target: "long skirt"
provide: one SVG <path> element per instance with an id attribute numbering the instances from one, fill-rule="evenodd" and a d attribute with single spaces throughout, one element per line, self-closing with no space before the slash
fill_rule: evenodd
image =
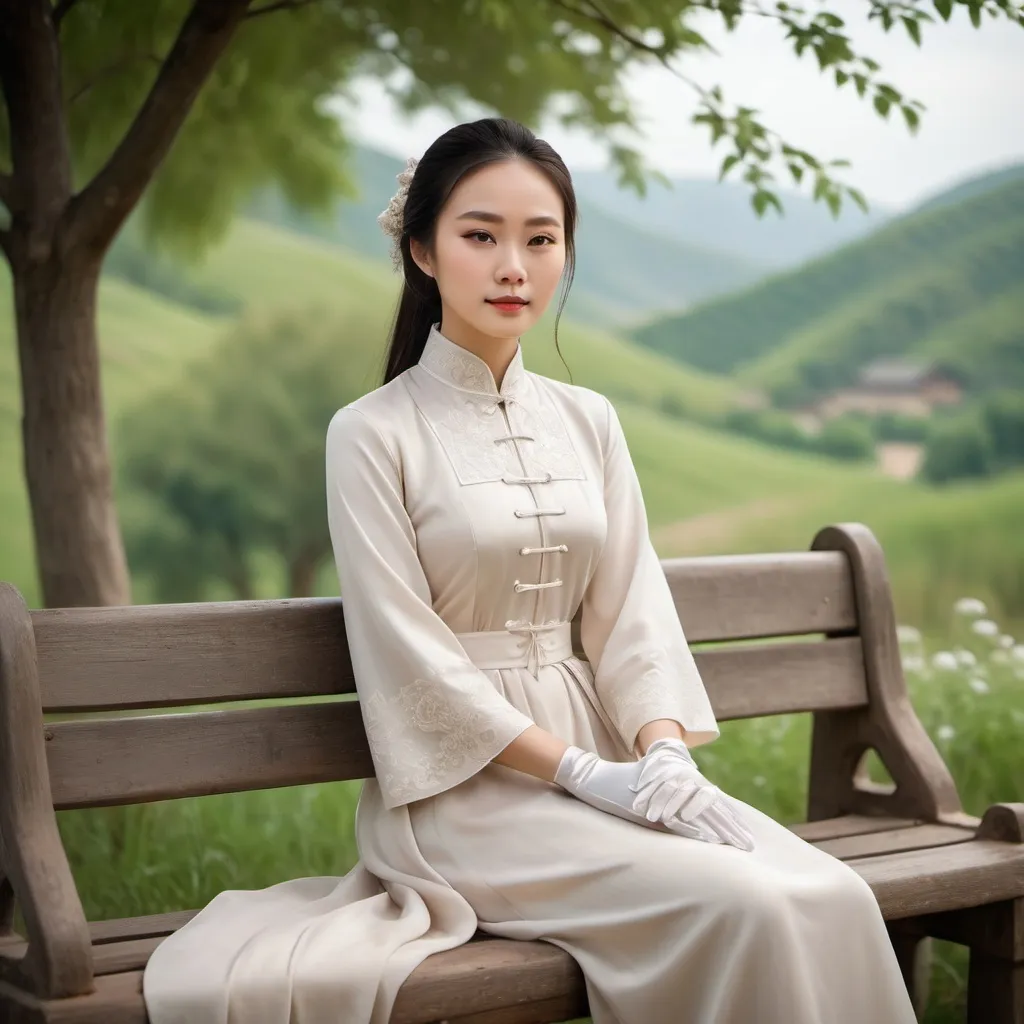
<path id="1" fill-rule="evenodd" d="M 592 808 L 554 785 L 492 762 L 466 781 L 436 796 L 388 811 L 374 779 L 364 783 L 355 826 L 361 861 L 344 877 L 292 879 L 259 891 L 228 891 L 217 896 L 197 917 L 157 948 L 143 978 L 151 1024 L 387 1024 L 398 988 L 427 955 L 465 943 L 477 928 L 497 936 L 550 942 L 570 952 L 584 972 L 594 1024 L 914 1024 L 916 1017 L 874 895 L 853 870 L 746 803 L 738 804 L 757 844 L 752 853 L 655 831 Z M 542 727 L 574 744 L 620 760 L 622 751 L 591 702 L 563 666 L 551 665 L 535 676 L 517 669 L 494 674 L 505 695 Z"/>

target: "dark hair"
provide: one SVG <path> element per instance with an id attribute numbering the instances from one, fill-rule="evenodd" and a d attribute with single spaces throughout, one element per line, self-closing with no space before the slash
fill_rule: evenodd
<path id="1" fill-rule="evenodd" d="M 569 170 L 554 149 L 517 121 L 501 118 L 487 118 L 454 126 L 433 142 L 416 165 L 404 207 L 403 228 L 400 245 L 404 275 L 403 289 L 392 326 L 383 383 L 388 382 L 419 361 L 432 324 L 441 321 L 441 299 L 436 280 L 418 267 L 410 253 L 410 238 L 414 238 L 431 250 L 438 216 L 457 184 L 469 173 L 490 164 L 511 159 L 527 160 L 548 177 L 563 199 L 566 266 L 555 325 L 555 344 L 558 351 L 558 324 L 575 271 L 574 233 L 577 220 L 577 204 Z"/>

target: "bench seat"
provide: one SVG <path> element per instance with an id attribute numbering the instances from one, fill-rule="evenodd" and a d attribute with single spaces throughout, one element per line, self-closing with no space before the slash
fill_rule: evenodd
<path id="1" fill-rule="evenodd" d="M 1024 878 L 1024 844 L 978 837 L 977 823 L 966 817 L 957 824 L 936 824 L 913 819 L 851 815 L 791 826 L 798 835 L 849 864 L 871 885 L 887 922 L 953 911 L 1014 899 Z M 549 943 L 498 939 L 479 932 L 467 945 L 431 956 L 411 975 L 398 996 L 392 1024 L 434 1024 L 442 1012 L 452 1024 L 500 1024 L 506 1011 L 515 1011 L 514 1021 L 547 1024 L 587 1015 L 585 988 L 579 968 L 565 951 Z M 96 991 L 88 996 L 44 1002 L 0 983 L 0 995 L 18 1007 L 11 1024 L 78 1024 L 102 1019 L 113 1024 L 147 1024 L 141 990 L 143 969 L 155 947 L 196 914 L 196 910 L 90 923 Z M 0 940 L 0 958 L 20 957 L 26 949 L 22 938 Z"/>
<path id="2" fill-rule="evenodd" d="M 344 625 L 344 602 L 333 598 L 70 609 L 30 610 L 14 588 L 0 582 L 0 897 L 0 1021 L 4 1024 L 147 1024 L 140 980 L 152 951 L 196 912 L 188 911 L 88 924 L 57 824 L 56 811 L 369 778 L 373 772 Z M 718 721 L 810 712 L 812 719 L 805 823 L 791 826 L 801 837 L 848 864 L 868 882 L 882 910 L 896 957 L 919 1014 L 927 1003 L 931 938 L 969 947 L 967 1024 L 1024 1024 L 1024 804 L 994 804 L 980 821 L 965 814 L 952 775 L 913 709 L 903 674 L 891 591 L 881 546 L 862 524 L 835 524 L 817 532 L 808 551 L 662 560 L 668 584 Z M 569 955 L 551 943 L 503 940 L 478 934 L 468 943 L 428 958 L 410 975 L 398 995 L 391 1024 L 553 1024 L 587 1014 L 585 981 Z M 890 775 L 887 785 L 872 781 L 865 760 L 873 752 Z M 21 908 L 27 936 L 12 934 L 16 906 Z M 574 647 L 581 655 L 579 611 L 573 619 Z"/>

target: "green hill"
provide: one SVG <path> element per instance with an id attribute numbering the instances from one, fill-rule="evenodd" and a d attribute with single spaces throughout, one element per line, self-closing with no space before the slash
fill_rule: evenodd
<path id="1" fill-rule="evenodd" d="M 759 219 L 752 208 L 750 187 L 744 183 L 711 179 L 673 178 L 669 189 L 659 182 L 651 182 L 644 198 L 619 187 L 615 175 L 607 171 L 585 171 L 572 174 L 578 195 L 612 214 L 617 219 L 664 235 L 689 246 L 700 246 L 730 254 L 777 271 L 795 265 L 844 245 L 880 227 L 892 214 L 873 200 L 867 215 L 851 203 L 845 203 L 838 218 L 833 218 L 826 205 L 784 187 L 778 190 L 785 212 L 781 216 L 773 211 Z"/>
<path id="2" fill-rule="evenodd" d="M 736 295 L 708 303 L 687 314 L 658 320 L 632 333 L 641 344 L 713 373 L 739 373 L 746 381 L 766 386 L 782 399 L 799 400 L 816 391 L 851 381 L 862 364 L 877 356 L 931 354 L 964 373 L 969 386 L 985 387 L 1004 365 L 1024 358 L 1024 339 L 1007 321 L 1014 296 L 1024 283 L 1024 176 L 1000 175 L 994 188 L 975 190 L 960 202 L 943 203 L 933 200 L 923 209 L 893 222 L 871 236 L 797 270 L 774 277 Z M 950 350 L 952 323 L 968 318 L 972 330 L 988 317 L 985 308 L 1004 325 L 984 330 L 985 344 L 973 343 L 969 358 Z"/>
<path id="3" fill-rule="evenodd" d="M 655 542 L 663 556 L 804 549 L 819 526 L 830 522 L 857 521 L 867 523 L 883 544 L 900 620 L 945 631 L 952 602 L 963 596 L 981 597 L 1007 629 L 1024 629 L 1024 534 L 1019 527 L 1024 518 L 1024 473 L 1017 472 L 991 480 L 938 489 L 879 478 L 841 480 L 832 476 L 820 490 L 792 488 L 781 502 L 752 501 L 655 530 Z"/>
<path id="4" fill-rule="evenodd" d="M 567 314 L 578 322 L 600 326 L 631 324 L 657 313 L 740 288 L 764 276 L 769 262 L 732 252 L 707 241 L 693 242 L 649 224 L 641 224 L 580 195 L 577 240 L 577 266 L 574 284 L 567 306 Z M 396 187 L 395 178 L 405 163 L 366 146 L 353 149 L 351 171 L 359 192 L 358 199 L 339 201 L 332 216 L 324 218 L 291 210 L 278 193 L 267 192 L 254 199 L 245 210 L 250 217 L 341 246 L 348 251 L 380 261 L 388 259 L 388 243 L 376 222 L 377 215 L 386 207 Z"/>

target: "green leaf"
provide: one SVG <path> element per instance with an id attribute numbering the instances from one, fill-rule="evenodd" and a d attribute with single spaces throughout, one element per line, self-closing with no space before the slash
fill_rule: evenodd
<path id="1" fill-rule="evenodd" d="M 751 198 L 752 204 L 758 217 L 762 217 L 769 206 L 774 207 L 781 216 L 784 212 L 781 202 L 776 194 L 768 189 L 758 188 L 753 194 Z"/>
<path id="2" fill-rule="evenodd" d="M 953 4 L 953 0 L 933 0 L 933 4 L 938 14 L 942 17 L 944 21 L 949 21 L 952 12 Z"/>
<path id="3" fill-rule="evenodd" d="M 802 166 L 796 163 L 788 163 L 787 166 L 794 180 L 798 185 L 801 181 L 803 176 L 804 170 Z"/>
<path id="4" fill-rule="evenodd" d="M 834 218 L 838 217 L 841 206 L 841 196 L 838 191 L 832 190 L 827 193 L 826 200 L 828 206 Z"/>
<path id="5" fill-rule="evenodd" d="M 847 186 L 846 191 L 849 196 L 865 214 L 869 211 L 868 203 L 864 195 L 858 189 Z"/>
<path id="6" fill-rule="evenodd" d="M 741 159 L 740 154 L 736 153 L 731 153 L 723 161 L 721 167 L 718 180 L 722 181 L 728 173 Z"/>
<path id="7" fill-rule="evenodd" d="M 888 98 L 881 94 L 876 94 L 873 99 L 873 104 L 876 110 L 883 118 L 887 118 L 890 110 L 891 102 Z"/>
<path id="8" fill-rule="evenodd" d="M 903 17 L 902 19 L 908 33 L 916 45 L 920 48 L 921 42 L 921 38 L 920 25 L 917 19 L 912 17 Z"/>
<path id="9" fill-rule="evenodd" d="M 867 89 L 868 81 L 867 76 L 862 73 L 856 72 L 853 77 L 858 95 L 863 98 Z"/>
<path id="10" fill-rule="evenodd" d="M 915 133 L 918 129 L 919 125 L 919 116 L 916 110 L 912 107 L 908 105 L 902 105 L 901 110 L 907 126 L 911 133 Z"/>
<path id="11" fill-rule="evenodd" d="M 837 87 L 842 87 L 849 79 L 849 73 L 841 69 L 837 68 L 834 74 Z"/>

